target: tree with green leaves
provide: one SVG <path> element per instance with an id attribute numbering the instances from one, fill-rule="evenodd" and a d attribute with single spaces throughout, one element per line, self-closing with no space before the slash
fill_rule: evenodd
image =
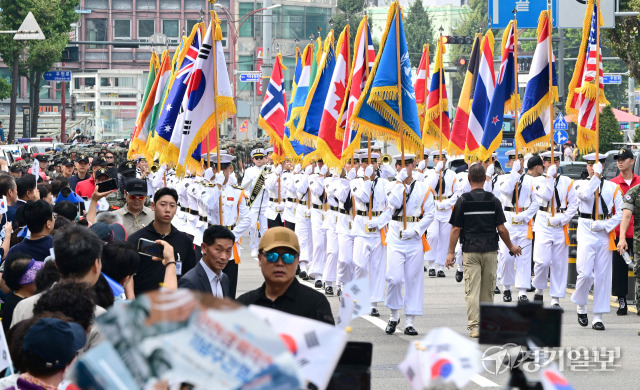
<path id="1" fill-rule="evenodd" d="M 640 126 L 639 126 L 635 128 L 633 140 L 634 143 L 640 143 Z"/>
<path id="2" fill-rule="evenodd" d="M 409 9 L 404 21 L 404 26 L 409 55 L 412 66 L 418 68 L 423 50 L 424 44 L 430 44 L 430 59 L 433 58 L 433 54 L 435 50 L 433 43 L 433 32 L 431 20 L 423 5 L 421 0 L 415 0 Z"/>
<path id="3" fill-rule="evenodd" d="M 78 21 L 79 15 L 74 11 L 80 4 L 80 0 L 0 0 L 0 6 L 2 13 L 0 20 L 0 30 L 17 30 L 28 13 L 32 12 L 46 38 L 40 41 L 14 41 L 11 34 L 0 34 L 0 53 L 3 61 L 12 72 L 10 97 L 11 101 L 8 142 L 12 142 L 15 138 L 17 93 L 20 75 L 26 77 L 29 83 L 29 94 L 32 100 L 32 116 L 30 133 L 33 137 L 37 135 L 39 105 L 39 92 L 43 73 L 51 69 L 53 64 L 60 61 L 64 49 L 68 42 L 72 23 Z"/>
<path id="4" fill-rule="evenodd" d="M 619 57 L 627 66 L 631 75 L 640 83 L 640 17 L 636 16 L 630 16 L 626 17 L 617 17 L 614 29 L 603 29 L 604 46 L 611 48 L 613 54 Z M 624 0 L 620 2 L 620 11 L 636 12 L 640 12 L 640 0 Z"/>
<path id="5" fill-rule="evenodd" d="M 2 78 L 0 78 L 0 100 L 8 99 L 11 95 L 11 85 L 8 79 Z"/>
<path id="6" fill-rule="evenodd" d="M 470 12 L 466 14 L 466 17 L 459 23 L 457 28 L 453 31 L 455 35 L 464 36 L 469 36 L 474 37 L 476 33 L 485 33 L 488 28 L 488 2 L 485 0 L 469 0 L 469 6 Z M 471 54 L 472 45 L 448 45 L 447 50 L 450 54 L 450 58 L 458 59 L 463 58 L 468 60 Z M 466 67 L 459 68 L 456 77 L 452 78 L 459 88 L 461 88 L 466 74 Z M 496 44 L 501 43 L 501 33 L 494 31 L 494 35 L 500 38 L 496 38 Z M 457 96 L 454 98 L 457 100 Z M 500 53 L 497 58 L 501 55 Z"/>
<path id="7" fill-rule="evenodd" d="M 599 118 L 599 149 L 600 153 L 605 153 L 616 148 L 616 146 L 612 143 L 620 142 L 624 142 L 624 137 L 621 130 L 620 125 L 616 118 L 611 106 L 612 105 L 607 105 L 602 111 Z"/>
<path id="8" fill-rule="evenodd" d="M 333 27 L 335 36 L 338 37 L 348 23 L 350 26 L 350 43 L 352 48 L 354 42 L 358 27 L 364 15 L 364 2 L 360 0 L 338 0 L 337 7 L 339 12 L 332 17 L 333 21 Z"/>

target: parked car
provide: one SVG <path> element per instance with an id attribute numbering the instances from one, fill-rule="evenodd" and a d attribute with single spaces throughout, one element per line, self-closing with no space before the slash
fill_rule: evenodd
<path id="1" fill-rule="evenodd" d="M 560 163 L 559 172 L 563 175 L 567 176 L 574 180 L 584 179 L 588 177 L 586 166 L 586 162 L 574 161 L 564 161 Z"/>
<path id="2" fill-rule="evenodd" d="M 610 180 L 615 177 L 619 175 L 619 169 L 617 168 L 617 164 L 613 157 L 617 154 L 618 150 L 607 152 L 607 158 L 605 161 L 603 169 L 603 176 L 606 180 Z M 636 175 L 640 175 L 640 159 L 637 157 L 640 156 L 640 150 L 634 149 L 633 151 L 635 159 L 633 171 Z"/>

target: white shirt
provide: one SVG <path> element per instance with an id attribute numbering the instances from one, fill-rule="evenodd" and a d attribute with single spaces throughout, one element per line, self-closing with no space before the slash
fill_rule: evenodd
<path id="1" fill-rule="evenodd" d="M 200 263 L 204 269 L 211 286 L 212 294 L 214 297 L 223 298 L 223 292 L 221 284 L 222 272 L 220 272 L 217 274 L 207 266 L 205 262 L 201 258 Z"/>

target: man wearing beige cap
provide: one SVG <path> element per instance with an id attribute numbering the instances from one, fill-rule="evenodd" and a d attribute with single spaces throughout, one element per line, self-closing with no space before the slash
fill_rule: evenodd
<path id="1" fill-rule="evenodd" d="M 320 321 L 334 325 L 334 320 L 328 300 L 324 295 L 299 283 L 295 276 L 298 265 L 300 248 L 296 234 L 288 228 L 282 227 L 274 227 L 267 230 L 261 239 L 258 250 L 259 265 L 265 280 L 262 286 L 240 296 L 237 300 L 241 303 L 247 305 L 251 304 L 279 310 L 287 313 Z"/>

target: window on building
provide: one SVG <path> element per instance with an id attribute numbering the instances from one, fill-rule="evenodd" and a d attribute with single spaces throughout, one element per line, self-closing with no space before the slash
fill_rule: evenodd
<path id="1" fill-rule="evenodd" d="M 103 9 L 108 9 L 108 0 L 85 0 L 84 10 L 85 9 L 89 9 L 87 10 L 96 9 L 94 10 Z"/>
<path id="2" fill-rule="evenodd" d="M 113 10 L 131 10 L 133 9 L 133 5 L 132 0 L 112 0 L 112 6 Z"/>
<path id="3" fill-rule="evenodd" d="M 114 39 L 131 39 L 131 20 L 114 20 Z"/>
<path id="4" fill-rule="evenodd" d="M 162 33 L 166 35 L 168 37 L 180 37 L 179 20 L 167 19 L 169 20 L 162 20 Z"/>
<path id="5" fill-rule="evenodd" d="M 204 4 L 202 0 L 184 0 L 184 6 L 185 10 L 199 10 L 203 8 L 203 4 Z"/>
<path id="6" fill-rule="evenodd" d="M 222 32 L 223 37 L 222 44 L 223 48 L 227 48 L 228 46 L 228 25 L 227 21 L 223 20 L 222 19 L 220 25 Z"/>
<path id="7" fill-rule="evenodd" d="M 312 33 L 317 37 L 318 32 L 317 29 L 319 26 L 322 30 L 321 33 L 323 40 L 328 32 L 328 23 L 330 8 L 305 7 L 305 37 L 309 37 Z"/>
<path id="8" fill-rule="evenodd" d="M 254 37 L 254 30 L 256 33 L 256 39 L 258 34 L 262 37 L 262 28 L 261 17 L 250 16 L 242 24 L 239 29 L 239 37 Z M 255 9 L 253 3 L 239 3 L 239 19 L 242 19 L 243 17 L 256 9 L 262 8 L 262 4 L 260 2 L 256 4 L 256 8 Z"/>
<path id="9" fill-rule="evenodd" d="M 155 33 L 155 20 L 151 19 L 139 19 L 138 22 L 138 39 L 144 38 L 148 38 L 149 37 Z"/>
<path id="10" fill-rule="evenodd" d="M 240 55 L 238 58 L 238 63 L 237 63 L 239 72 L 240 71 L 253 71 L 255 67 L 255 60 L 254 55 Z"/>
<path id="11" fill-rule="evenodd" d="M 290 39 L 294 39 L 298 38 L 302 41 L 306 38 L 304 29 L 305 15 L 304 7 L 290 6 L 284 6 L 282 10 L 281 15 L 282 21 L 281 26 L 283 27 L 278 34 L 278 38 Z"/>
<path id="12" fill-rule="evenodd" d="M 198 20 L 196 19 L 188 19 L 186 25 L 186 33 L 187 35 L 191 34 L 192 31 L 194 27 L 198 22 Z"/>
<path id="13" fill-rule="evenodd" d="M 90 19 L 86 19 L 85 40 L 88 41 L 107 41 L 107 18 L 92 18 Z M 88 48 L 97 48 L 97 46 L 90 44 Z"/>
<path id="14" fill-rule="evenodd" d="M 180 1 L 172 0 L 160 0 L 160 9 L 163 10 L 180 10 Z"/>
<path id="15" fill-rule="evenodd" d="M 137 0 L 136 3 L 136 9 L 139 10 L 155 10 L 156 8 L 156 0 Z"/>

